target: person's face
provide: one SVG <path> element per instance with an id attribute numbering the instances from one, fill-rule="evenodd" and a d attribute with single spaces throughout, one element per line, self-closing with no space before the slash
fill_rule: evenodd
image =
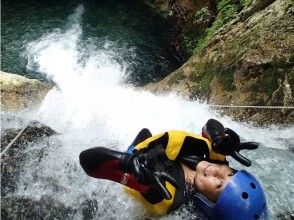
<path id="1" fill-rule="evenodd" d="M 194 183 L 199 192 L 206 196 L 209 199 L 214 202 L 216 201 L 221 191 L 225 188 L 226 184 L 230 181 L 231 176 L 233 175 L 233 171 L 229 166 L 210 163 L 206 161 L 202 161 L 197 165 L 196 170 L 196 174 L 195 176 Z"/>

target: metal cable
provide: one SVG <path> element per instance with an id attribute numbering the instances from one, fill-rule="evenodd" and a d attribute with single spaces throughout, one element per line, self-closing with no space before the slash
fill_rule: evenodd
<path id="1" fill-rule="evenodd" d="M 241 105 L 209 105 L 210 107 L 223 108 L 250 108 L 267 109 L 294 109 L 294 106 L 256 106 L 246 105 L 248 106 L 244 105 L 245 106 Z"/>
<path id="2" fill-rule="evenodd" d="M 17 140 L 23 133 L 28 126 L 25 126 L 24 128 L 19 131 L 19 133 L 14 137 L 16 138 L 13 138 L 11 142 L 5 147 L 3 151 L 1 151 L 1 158 L 8 150 Z"/>

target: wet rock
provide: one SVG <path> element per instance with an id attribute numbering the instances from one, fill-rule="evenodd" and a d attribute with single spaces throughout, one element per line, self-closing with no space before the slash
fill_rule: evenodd
<path id="1" fill-rule="evenodd" d="M 0 71 L 1 98 L 1 105 L 2 111 L 13 111 L 22 109 L 26 108 L 30 108 L 37 107 L 41 102 L 44 98 L 47 93 L 52 87 L 52 86 L 46 84 L 38 80 L 34 79 L 29 79 L 23 76 L 8 73 Z"/>
<path id="2" fill-rule="evenodd" d="M 53 219 L 71 219 L 76 212 L 74 208 L 66 206 L 66 205 L 60 202 L 55 200 L 49 196 L 43 196 L 41 199 L 35 200 L 32 198 L 21 197 L 15 196 L 10 197 L 6 198 L 5 197 L 1 199 L 1 219 L 7 219 L 5 220 L 14 219 Z"/>
<path id="3" fill-rule="evenodd" d="M 44 137 L 48 137 L 57 134 L 57 132 L 49 127 L 37 121 L 31 121 L 29 124 L 22 129 L 9 129 L 5 130 L 1 136 L 1 152 L 3 151 L 6 146 L 10 144 L 17 135 L 20 134 L 17 138 L 13 143 L 11 147 L 12 148 L 17 149 L 21 146 L 37 140 L 40 138 Z"/>
<path id="4" fill-rule="evenodd" d="M 32 155 L 28 152 L 26 152 L 26 148 L 32 143 L 36 143 L 41 140 L 45 141 L 49 137 L 58 133 L 46 125 L 36 121 L 33 121 L 22 129 L 10 129 L 5 131 L 1 137 L 1 196 L 4 197 L 9 193 L 14 192 L 16 188 L 19 174 L 23 171 L 23 165 Z M 38 157 L 42 157 L 42 148 L 38 154 L 37 153 Z"/>
<path id="5" fill-rule="evenodd" d="M 12 128 L 5 130 L 1 136 L 1 151 L 8 145 L 19 132 L 22 129 L 15 129 Z"/>
<path id="6" fill-rule="evenodd" d="M 247 8 L 241 13 L 241 19 L 244 20 L 245 20 L 251 16 L 255 13 L 262 10 L 268 6 L 276 0 L 254 0 L 251 5 Z"/>
<path id="7" fill-rule="evenodd" d="M 145 0 L 145 2 L 155 8 L 163 14 L 173 17 L 177 26 L 178 31 L 175 36 L 171 43 L 171 49 L 178 58 L 182 61 L 186 60 L 187 52 L 192 52 L 182 43 L 185 41 L 190 41 L 192 44 L 196 42 L 198 37 L 205 32 L 215 18 L 216 6 L 216 1 L 198 0 L 199 1 L 191 0 L 157 0 L 153 1 Z"/>

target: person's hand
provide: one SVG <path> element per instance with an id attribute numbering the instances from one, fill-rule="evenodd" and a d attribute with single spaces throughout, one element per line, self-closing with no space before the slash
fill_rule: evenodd
<path id="1" fill-rule="evenodd" d="M 168 172 L 169 168 L 168 166 L 172 167 L 172 162 L 168 159 L 162 146 L 157 146 L 153 149 L 142 152 L 136 152 L 129 161 L 131 162 L 131 166 L 132 168 L 131 172 L 136 178 L 139 183 L 149 185 L 153 185 L 158 188 L 159 191 L 164 198 L 168 200 L 172 198 L 172 197 L 168 190 L 166 189 L 165 182 L 166 181 L 170 182 L 174 187 L 178 188 L 180 186 L 177 182 Z"/>
<path id="2" fill-rule="evenodd" d="M 229 155 L 242 164 L 246 166 L 251 166 L 251 161 L 245 157 L 240 154 L 239 151 L 245 149 L 250 150 L 257 149 L 258 147 L 258 143 L 256 142 L 246 142 L 242 143 L 241 144 L 240 139 L 238 134 L 232 130 L 228 128 L 225 128 L 223 134 L 218 136 L 213 141 L 212 139 L 213 143 L 212 147 L 215 152 L 225 155 Z"/>

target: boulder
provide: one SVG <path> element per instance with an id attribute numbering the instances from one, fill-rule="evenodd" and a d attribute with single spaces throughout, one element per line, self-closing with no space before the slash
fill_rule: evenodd
<path id="1" fill-rule="evenodd" d="M 21 129 L 7 129 L 2 131 L 1 138 L 1 196 L 4 197 L 8 194 L 15 191 L 17 184 L 17 179 L 19 178 L 19 174 L 23 171 L 23 165 L 29 158 L 33 156 L 31 153 L 26 151 L 27 147 L 32 143 L 36 143 L 40 141 L 46 142 L 50 136 L 59 134 L 49 127 L 37 121 L 31 121 L 29 124 Z M 41 159 L 44 153 L 45 147 L 35 152 L 37 159 Z"/>
<path id="2" fill-rule="evenodd" d="M 39 106 L 42 101 L 47 93 L 52 87 L 52 86 L 35 79 L 29 79 L 23 76 L 18 75 L 4 72 L 0 70 L 0 75 L 1 97 L 1 105 L 2 111 L 13 111 L 20 110 L 26 108 L 33 108 Z"/>
<path id="3" fill-rule="evenodd" d="M 18 196 L 13 196 L 2 198 L 1 213 L 1 218 L 4 219 L 72 219 L 74 214 L 76 214 L 77 210 L 64 204 L 59 201 L 57 201 L 50 197 L 45 195 L 40 198 L 39 200 L 35 200 L 34 198 Z"/>

